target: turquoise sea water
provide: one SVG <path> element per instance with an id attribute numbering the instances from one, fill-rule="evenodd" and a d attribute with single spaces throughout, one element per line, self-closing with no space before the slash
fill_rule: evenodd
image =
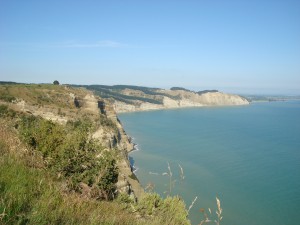
<path id="1" fill-rule="evenodd" d="M 211 208 L 214 214 L 216 207 L 215 197 L 220 198 L 223 211 L 223 220 L 221 224 L 228 225 L 295 225 L 300 224 L 300 101 L 291 101 L 288 102 L 254 103 L 248 106 L 228 107 L 194 108 L 120 114 L 119 117 L 127 133 L 134 138 L 134 142 L 138 144 L 139 150 L 130 154 L 137 169 L 136 174 L 144 187 L 151 181 L 155 186 L 155 190 L 163 196 L 165 191 L 169 189 L 168 178 L 160 174 L 167 171 L 167 162 L 169 162 L 173 172 L 173 177 L 177 180 L 171 194 L 179 194 L 185 200 L 187 207 L 198 196 L 196 203 L 190 212 L 190 218 L 193 224 L 199 224 L 202 218 L 199 208 Z M 178 163 L 184 168 L 185 180 L 180 180 Z"/>

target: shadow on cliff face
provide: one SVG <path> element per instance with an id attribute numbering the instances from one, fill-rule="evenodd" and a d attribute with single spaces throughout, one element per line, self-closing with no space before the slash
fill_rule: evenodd
<path id="1" fill-rule="evenodd" d="M 137 170 L 138 169 L 134 166 L 135 162 L 135 161 L 132 156 L 127 157 L 129 158 L 129 160 L 132 172 L 136 172 Z"/>

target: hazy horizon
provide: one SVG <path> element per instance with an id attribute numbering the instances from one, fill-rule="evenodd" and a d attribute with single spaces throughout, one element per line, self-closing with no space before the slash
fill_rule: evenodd
<path id="1" fill-rule="evenodd" d="M 219 87 L 221 88 L 211 87 L 201 87 L 173 85 L 174 86 L 156 86 L 138 85 L 128 84 L 116 83 L 112 84 L 98 83 L 80 83 L 82 84 L 76 83 L 61 83 L 59 84 L 66 85 L 103 85 L 112 86 L 116 85 L 141 86 L 145 87 L 154 88 L 170 89 L 173 87 L 180 87 L 185 88 L 189 90 L 197 92 L 197 91 L 210 90 L 217 90 L 221 92 L 233 94 L 246 95 L 270 96 L 274 95 L 275 96 L 296 96 L 296 97 L 300 96 L 300 92 L 285 92 L 273 91 L 269 91 L 269 92 L 263 89 L 259 90 L 260 89 L 253 89 L 255 90 L 242 88 L 238 89 L 238 88 L 233 89 L 229 88 L 225 88 Z M 0 80 L 0 82 L 13 82 L 17 83 L 38 84 L 52 84 L 54 80 L 51 82 L 22 82 L 7 80 Z"/>
<path id="2" fill-rule="evenodd" d="M 26 1 L 2 0 L 0 6 L 0 80 L 30 83 L 50 83 L 57 79 L 61 83 L 84 84 L 101 84 L 110 85 L 123 84 L 166 88 L 177 86 L 193 89 L 217 89 L 224 92 L 235 93 L 300 95 L 300 2 L 292 0 L 239 1 L 235 0 L 221 1 L 153 1 L 149 2 L 133 0 L 126 1 L 90 1 L 86 2 L 76 1 L 42 1 L 30 0 Z"/>

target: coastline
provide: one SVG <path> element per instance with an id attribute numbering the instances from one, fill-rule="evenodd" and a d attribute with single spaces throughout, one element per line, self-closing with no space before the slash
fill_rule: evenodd
<path id="1" fill-rule="evenodd" d="M 136 175 L 136 171 L 137 172 L 139 168 L 137 167 L 135 167 L 135 161 L 133 156 L 130 155 L 133 154 L 135 152 L 139 151 L 138 144 L 137 144 L 133 142 L 132 141 L 133 147 L 133 148 L 128 154 L 128 158 L 132 172 L 133 173 Z M 133 140 L 132 136 L 131 138 L 130 136 L 131 140 Z"/>
<path id="2" fill-rule="evenodd" d="M 132 177 L 127 171 L 127 177 L 128 181 L 132 187 L 132 189 L 138 199 L 139 199 L 141 195 L 140 193 L 144 194 L 145 190 L 144 188 L 141 184 L 136 175 L 136 172 L 137 172 L 139 168 L 135 166 L 135 160 L 133 154 L 141 149 L 138 148 L 138 143 L 134 143 L 134 137 L 128 135 L 118 115 L 121 114 L 131 113 L 144 112 L 158 111 L 173 110 L 178 110 L 192 108 L 201 108 L 226 107 L 243 106 L 247 106 L 251 104 L 248 100 L 247 104 L 231 105 L 212 105 L 190 106 L 167 107 L 154 109 L 140 109 L 133 111 L 128 111 L 120 112 L 116 111 L 115 106 L 114 109 L 115 115 L 117 120 L 119 123 L 121 131 L 121 133 L 125 135 L 126 139 L 126 145 L 125 149 L 127 153 L 126 156 L 127 164 L 130 169 L 130 173 L 134 174 L 134 176 L 136 176 L 136 179 L 132 179 Z M 134 184 L 136 180 L 138 184 Z"/>
<path id="3" fill-rule="evenodd" d="M 288 131 L 283 134 L 277 128 L 277 123 L 274 123 L 275 118 L 279 118 L 284 109 L 282 106 L 288 106 L 287 114 L 295 107 L 292 100 L 291 102 L 276 102 L 254 103 L 247 107 L 234 107 L 229 110 L 204 110 L 201 108 L 194 110 L 187 110 L 188 114 L 172 112 L 168 113 L 154 113 L 136 114 L 120 115 L 120 118 L 129 134 L 136 138 L 132 141 L 138 143 L 141 151 L 131 155 L 135 160 L 136 166 L 141 168 L 137 172 L 137 176 L 145 188 L 149 180 L 157 185 L 156 191 L 164 190 L 164 183 L 160 183 L 154 179 L 160 180 L 165 178 L 157 178 L 148 172 L 164 171 L 165 161 L 168 156 L 172 167 L 173 161 L 178 162 L 176 157 L 172 158 L 174 154 L 178 153 L 187 178 L 186 182 L 192 182 L 188 187 L 197 187 L 194 189 L 182 188 L 186 202 L 190 202 L 193 196 L 199 192 L 202 196 L 201 201 L 194 206 L 198 209 L 205 205 L 209 205 L 216 193 L 220 194 L 220 200 L 227 204 L 227 210 L 239 210 L 237 214 L 244 213 L 240 204 L 244 204 L 244 208 L 249 206 L 249 210 L 255 210 L 242 201 L 240 201 L 244 195 L 245 199 L 250 191 L 254 196 L 255 201 L 261 199 L 256 190 L 242 190 L 242 188 L 232 185 L 233 180 L 238 183 L 241 178 L 245 184 L 251 186 L 251 179 L 255 181 L 256 188 L 264 188 L 265 178 L 256 180 L 262 172 L 265 177 L 273 173 L 272 163 L 268 164 L 261 155 L 270 156 L 274 159 L 278 156 L 277 160 L 285 160 L 285 154 L 282 150 L 283 146 L 275 146 L 278 141 L 278 137 L 286 136 L 289 141 Z M 176 142 L 179 135 L 174 135 L 178 129 L 170 128 L 166 128 L 170 124 L 183 129 L 182 134 L 188 134 L 189 126 L 181 126 L 188 123 L 183 121 L 186 116 L 192 120 L 199 118 L 200 122 L 197 126 L 197 130 L 190 130 L 198 135 L 194 142 L 196 150 L 192 153 L 192 146 L 187 146 L 184 150 L 180 150 L 185 144 L 180 144 L 170 147 L 171 151 L 163 150 L 164 146 L 151 152 L 154 146 L 159 147 L 161 146 L 150 143 L 155 143 L 151 133 L 155 134 L 154 138 L 160 137 L 156 142 L 164 141 L 163 134 L 167 134 L 166 129 L 173 133 L 165 141 Z M 243 169 L 250 168 L 253 162 L 258 168 L 257 172 L 250 173 Z M 159 125 L 174 115 L 179 123 L 175 123 L 170 119 L 163 127 Z M 215 162 L 216 159 L 221 161 L 216 167 L 212 166 L 213 170 L 209 171 L 211 164 L 206 162 Z M 216 120 L 216 115 L 226 119 L 226 123 L 217 123 L 221 120 Z M 270 130 L 274 130 L 277 134 L 271 136 L 264 130 L 268 128 Z M 158 161 L 157 153 L 163 152 L 163 162 Z M 195 218 L 198 214 L 197 210 L 191 209 L 191 217 Z M 234 221 L 235 219 L 231 217 L 230 213 L 226 213 L 226 220 Z M 262 198 L 266 199 L 277 193 L 273 191 L 271 195 L 266 193 Z M 211 186 L 206 186 L 199 188 L 205 179 Z M 282 118 L 279 123 L 285 127 L 285 121 L 290 118 Z M 228 179 L 226 182 L 226 189 L 222 189 L 223 178 Z M 189 154 L 194 155 L 190 159 L 182 157 L 187 154 L 187 149 Z M 157 123 L 162 133 L 157 134 L 155 129 Z M 238 197 L 231 204 L 231 197 L 238 193 Z M 264 145 L 270 145 L 270 151 L 264 151 Z M 273 158 L 272 145 L 277 151 Z M 217 143 L 225 143 L 230 143 L 228 147 Z M 228 152 L 224 161 L 222 154 L 226 153 L 226 149 Z M 265 116 L 266 109 L 271 116 Z M 268 166 L 267 168 L 260 162 L 265 162 Z M 279 180 L 274 176 L 273 183 Z M 170 146 L 170 143 L 164 142 L 165 146 Z M 196 124 L 195 121 L 190 121 L 191 125 Z M 216 136 L 215 130 L 220 131 Z M 259 150 L 255 150 L 259 143 Z M 190 171 L 197 171 L 191 175 Z M 293 125 L 294 128 L 300 128 L 296 125 Z M 248 127 L 251 131 L 248 136 Z M 217 157 L 213 154 L 218 151 Z M 266 134 L 265 139 L 261 134 Z M 208 139 L 209 134 L 213 139 Z M 249 180 L 244 177 L 249 175 Z M 212 129 L 206 129 L 211 125 Z M 269 138 L 274 142 L 268 142 Z M 216 177 L 211 175 L 217 173 Z M 178 142 L 185 139 L 178 139 Z M 292 132 L 293 129 L 286 130 Z M 243 138 L 247 141 L 243 143 Z M 151 158 L 151 154 L 156 156 Z M 251 197 L 247 201 L 252 201 Z M 200 123 L 202 128 L 198 127 Z M 231 175 L 226 177 L 227 173 Z M 251 221 L 251 218 L 245 217 Z M 147 128 L 147 124 L 151 127 Z M 151 132 L 147 132 L 150 128 Z M 211 146 L 207 145 L 211 142 Z M 288 166 L 284 168 L 288 170 Z"/>
<path id="4" fill-rule="evenodd" d="M 241 96 L 232 94 L 228 94 L 220 92 L 211 92 L 200 94 L 188 91 L 178 91 L 164 90 L 164 94 L 172 95 L 173 98 L 165 96 L 161 97 L 160 101 L 154 102 L 144 100 L 140 99 L 141 95 L 140 93 L 126 93 L 132 98 L 136 97 L 136 100 L 128 101 L 122 101 L 115 98 L 111 103 L 117 113 L 121 113 L 143 111 L 161 110 L 168 109 L 184 108 L 193 107 L 220 106 L 228 106 L 245 105 L 249 105 L 249 101 L 245 98 Z M 153 96 L 147 96 L 153 98 Z M 174 96 L 178 96 L 175 98 L 174 100 Z"/>
<path id="5" fill-rule="evenodd" d="M 202 108 L 219 107 L 227 107 L 242 106 L 246 106 L 251 105 L 249 104 L 256 102 L 254 101 L 249 101 L 248 104 L 236 104 L 228 105 L 230 104 L 218 105 L 197 105 L 185 106 L 167 107 L 148 108 L 147 109 L 141 108 L 136 108 L 133 110 L 124 111 L 120 111 L 118 110 L 114 107 L 116 113 L 119 114 L 131 113 L 142 112 L 160 111 L 169 110 L 183 109 L 194 108 Z"/>

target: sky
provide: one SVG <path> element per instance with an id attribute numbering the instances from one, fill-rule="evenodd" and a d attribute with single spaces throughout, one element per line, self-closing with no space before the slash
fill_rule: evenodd
<path id="1" fill-rule="evenodd" d="M 77 84 L 103 84 L 107 85 L 124 84 L 166 88 L 177 86 L 195 90 L 212 89 L 233 93 L 264 94 L 300 94 L 300 0 L 294 0 L 158 0 L 105 0 L 53 0 L 49 1 L 31 0 L 0 0 L 0 80 L 31 83 L 51 83 L 57 79 L 60 83 Z"/>

